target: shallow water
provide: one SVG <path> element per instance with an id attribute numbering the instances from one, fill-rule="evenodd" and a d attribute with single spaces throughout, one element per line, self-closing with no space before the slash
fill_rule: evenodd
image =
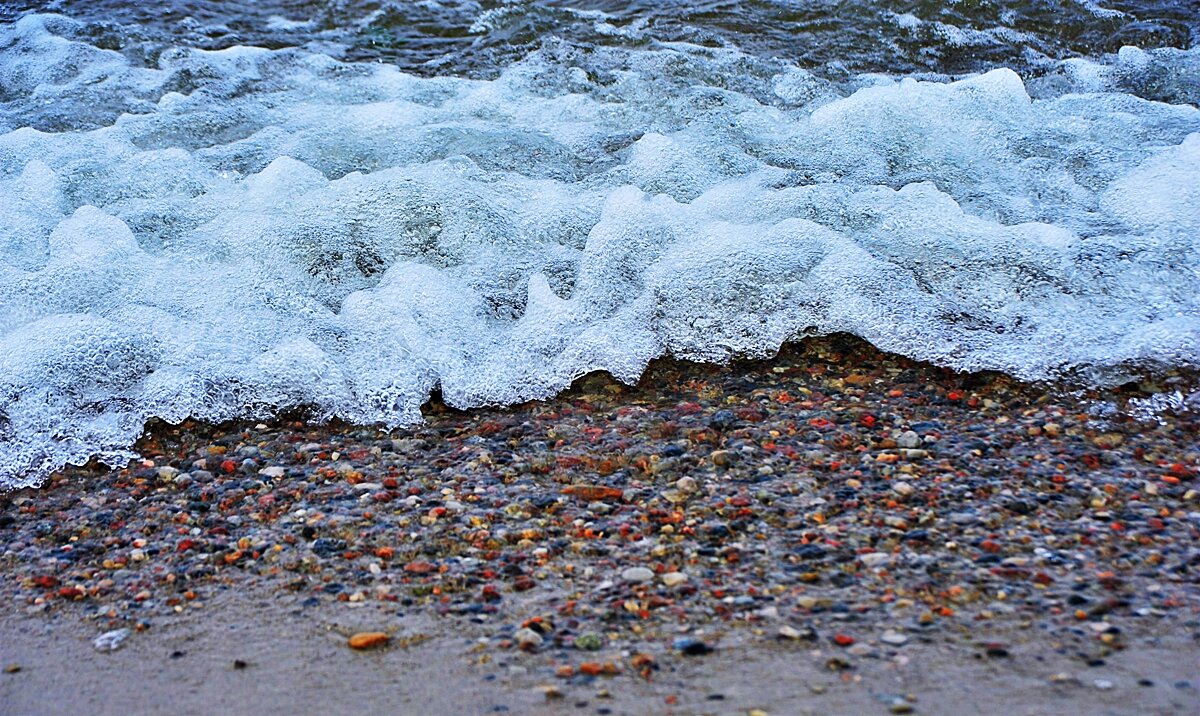
<path id="1" fill-rule="evenodd" d="M 601 369 L 631 381 L 659 354 L 709 361 L 769 353 L 799 335 L 844 331 L 899 353 L 963 370 L 1000 369 L 1020 378 L 1115 382 L 1133 373 L 1200 365 L 1200 56 L 1191 4 L 909 4 L 722 3 L 660 6 L 438 3 L 263 3 L 235 16 L 226 3 L 175 3 L 171 12 L 100 2 L 39 5 L 66 15 L 10 13 L 0 31 L 0 289 L 0 486 L 32 484 L 66 462 L 125 460 L 146 419 L 251 417 L 296 405 L 359 422 L 410 424 L 433 389 L 460 408 L 550 396 L 584 373 Z"/>

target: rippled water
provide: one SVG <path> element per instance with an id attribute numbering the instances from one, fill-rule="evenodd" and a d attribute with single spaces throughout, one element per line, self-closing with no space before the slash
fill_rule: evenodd
<path id="1" fill-rule="evenodd" d="M 0 22 L 29 11 L 58 12 L 90 22 L 88 31 L 98 44 L 115 49 L 134 47 L 140 56 L 145 42 L 219 49 L 240 45 L 280 48 L 315 42 L 337 43 L 343 59 L 386 61 L 420 74 L 459 74 L 488 78 L 553 36 L 581 45 L 643 47 L 652 41 L 679 41 L 715 47 L 732 45 L 755 55 L 776 57 L 831 74 L 866 72 L 911 73 L 925 71 L 951 74 L 982 71 L 1002 65 L 1025 73 L 1040 70 L 1046 60 L 1111 53 L 1123 46 L 1188 48 L 1200 37 L 1200 2 L 971 0 L 955 2 L 792 0 L 756 0 L 617 2 L 603 0 L 576 2 L 407 2 L 368 0 L 202 0 L 144 3 L 125 0 L 62 0 L 55 2 L 20 1 L 0 6 Z"/>
<path id="2" fill-rule="evenodd" d="M 712 361 L 771 353 L 786 341 L 813 334 L 849 331 L 885 349 L 962 370 L 999 369 L 1020 378 L 1115 382 L 1134 374 L 1200 366 L 1200 62 L 1193 3 L 657 3 L 650 5 L 523 3 L 173 3 L 167 8 L 96 1 L 4 6 L 0 38 L 0 488 L 38 483 L 52 469 L 96 456 L 118 465 L 150 418 L 224 420 L 304 405 L 315 415 L 396 426 L 413 423 L 432 390 L 460 408 L 550 396 L 591 370 L 633 381 L 657 355 Z"/>

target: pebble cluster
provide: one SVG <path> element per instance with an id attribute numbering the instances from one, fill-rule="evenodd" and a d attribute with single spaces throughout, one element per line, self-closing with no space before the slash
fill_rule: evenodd
<path id="1" fill-rule="evenodd" d="M 1189 376 L 1161 376 L 1156 384 L 1072 394 L 1019 383 L 999 374 L 961 375 L 887 354 L 849 337 L 831 337 L 789 346 L 777 357 L 719 367 L 659 360 L 635 387 L 591 375 L 555 400 L 463 413 L 431 401 L 423 426 L 395 431 L 284 418 L 270 424 L 154 425 L 139 445 L 143 459 L 117 471 L 94 465 L 57 474 L 44 488 L 0 495 L 0 599 L 33 612 L 73 610 L 97 622 L 97 631 L 143 629 L 203 605 L 214 591 L 254 582 L 306 604 L 393 602 L 398 614 L 420 610 L 474 623 L 488 635 L 478 646 L 478 659 L 526 659 L 549 683 L 653 677 L 663 660 L 706 657 L 732 635 L 820 644 L 831 671 L 852 671 L 860 659 L 896 656 L 910 640 L 973 639 L 981 658 L 1004 659 L 1011 645 L 994 639 L 998 625 L 1028 625 L 1034 638 L 1051 638 L 1093 666 L 1124 645 L 1130 630 L 1182 627 L 1200 633 L 1200 414 L 1183 409 L 1148 415 L 1122 407 L 1189 384 Z M 387 648 L 387 633 L 354 635 L 348 648 Z"/>

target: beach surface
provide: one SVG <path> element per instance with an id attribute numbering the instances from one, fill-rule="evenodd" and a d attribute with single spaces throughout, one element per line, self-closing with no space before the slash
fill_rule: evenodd
<path id="1" fill-rule="evenodd" d="M 298 414 L 269 423 L 153 425 L 137 447 L 143 458 L 118 471 L 94 465 L 58 473 L 43 486 L 0 497 L 0 714 L 584 713 L 599 714 L 1012 713 L 1187 714 L 1200 700 L 1200 514 L 1197 483 L 1199 417 L 1185 404 L 1195 377 L 1171 374 L 1105 391 L 1027 385 L 998 374 L 959 374 L 879 352 L 859 340 L 836 336 L 787 346 L 777 357 L 716 367 L 661 359 L 633 387 L 593 374 L 554 400 L 463 413 L 431 401 L 424 425 L 392 432 L 345 424 L 313 425 Z M 387 641 L 359 651 L 351 637 L 376 631 Z M 106 633 L 116 650 L 99 650 L 92 641 Z"/>

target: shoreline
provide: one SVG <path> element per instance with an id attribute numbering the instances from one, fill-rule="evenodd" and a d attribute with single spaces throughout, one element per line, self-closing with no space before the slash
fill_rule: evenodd
<path id="1" fill-rule="evenodd" d="M 0 677 L 0 702 L 35 708 L 57 662 L 93 692 L 62 690 L 63 702 L 102 714 L 128 709 L 113 680 L 137 657 L 151 702 L 203 710 L 153 669 L 166 665 L 247 698 L 280 687 L 283 665 L 306 675 L 286 691 L 331 713 L 349 712 L 345 682 L 360 678 L 394 712 L 426 704 L 435 712 L 658 713 L 793 713 L 854 710 L 994 713 L 983 700 L 1004 695 L 1040 714 L 1042 702 L 1169 713 L 1198 698 L 1200 663 L 1200 501 L 1196 497 L 1200 415 L 1166 413 L 1148 422 L 1101 406 L 1144 396 L 1137 387 L 1063 395 L 994 374 L 962 375 L 880 352 L 859 340 L 837 336 L 790 345 L 774 358 L 715 366 L 656 360 L 635 387 L 591 374 L 554 399 L 504 408 L 458 411 L 430 402 L 424 425 L 389 432 L 363 426 L 295 422 L 158 425 L 137 446 L 145 459 L 119 471 L 92 466 L 59 472 L 42 487 L 0 495 L 0 595 L 11 607 L 0 618 L 0 665 L 21 667 Z M 344 641 L 355 630 L 390 632 L 393 644 L 374 654 L 355 654 Z M 87 639 L 119 627 L 132 629 L 125 648 L 111 654 L 94 652 Z M 263 677 L 229 666 L 241 647 L 255 653 Z M 425 676 L 405 688 L 394 669 Z M 227 628 L 247 635 L 237 644 L 221 640 Z M 194 647 L 168 649 L 191 633 Z"/>

